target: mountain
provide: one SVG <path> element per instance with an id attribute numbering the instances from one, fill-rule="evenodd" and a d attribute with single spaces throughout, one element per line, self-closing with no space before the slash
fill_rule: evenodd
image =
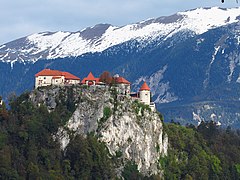
<path id="1" fill-rule="evenodd" d="M 72 56 L 79 56 L 86 53 L 102 52 L 110 47 L 124 43 L 128 41 L 135 40 L 139 42 L 139 49 L 143 48 L 155 41 L 160 39 L 164 41 L 170 38 L 179 32 L 186 31 L 191 31 L 195 34 L 202 34 L 210 29 L 238 22 L 239 18 L 239 8 L 229 9 L 222 9 L 218 8 L 204 9 L 201 8 L 190 11 L 180 12 L 171 16 L 156 18 L 158 19 L 151 19 L 134 24 L 128 25 L 121 27 L 116 27 L 109 24 L 101 24 L 76 32 L 45 32 L 31 35 L 3 45 L 0 48 L 1 52 L 0 56 L 0 60 L 4 62 L 9 62 L 13 63 L 17 61 L 25 63 L 28 62 L 35 62 L 41 59 L 51 59 L 62 58 Z"/>
<path id="2" fill-rule="evenodd" d="M 120 74 L 132 82 L 132 89 L 136 91 L 144 80 L 148 83 L 152 91 L 153 100 L 157 103 L 157 107 L 165 116 L 166 121 L 176 120 L 184 124 L 191 123 L 196 124 L 200 121 L 205 120 L 219 121 L 224 126 L 240 127 L 239 121 L 240 117 L 239 109 L 240 93 L 240 57 L 239 53 L 240 35 L 240 8 L 225 9 L 214 7 L 212 8 L 200 8 L 179 13 L 169 16 L 152 19 L 121 27 L 117 27 L 107 24 L 101 24 L 76 32 L 45 32 L 31 35 L 0 46 L 0 83 L 0 94 L 6 97 L 9 92 L 19 93 L 33 88 L 34 82 L 34 74 L 46 67 L 68 71 L 82 78 L 92 71 L 96 77 L 104 70 Z"/>

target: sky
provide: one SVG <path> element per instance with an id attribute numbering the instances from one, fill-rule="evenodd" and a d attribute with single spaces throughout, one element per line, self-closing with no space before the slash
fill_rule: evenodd
<path id="1" fill-rule="evenodd" d="M 218 0 L 121 0 L 117 1 L 111 0 L 0 0 L 0 45 L 31 34 L 47 31 L 55 32 L 56 31 L 69 31 L 73 32 L 81 30 L 87 27 L 90 27 L 100 23 L 106 23 L 118 26 L 122 26 L 151 18 L 154 18 L 171 15 L 177 12 L 188 10 L 200 7 L 209 7 L 216 6 L 225 8 L 228 7 L 240 7 L 240 2 L 236 4 L 236 0 L 225 0 L 224 5 Z"/>

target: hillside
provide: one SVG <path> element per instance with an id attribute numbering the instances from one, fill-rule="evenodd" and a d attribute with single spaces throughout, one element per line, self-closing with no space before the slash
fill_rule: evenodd
<path id="1" fill-rule="evenodd" d="M 213 122 L 208 122 L 206 123 L 202 122 L 197 128 L 193 126 L 185 127 L 175 124 L 176 123 L 165 124 L 165 129 L 167 134 L 168 134 L 170 146 L 171 146 L 168 151 L 168 156 L 160 159 L 160 163 L 164 169 L 165 174 L 164 175 L 166 179 L 239 179 L 240 175 L 240 168 L 239 164 L 240 160 L 238 155 L 239 151 L 240 136 L 239 131 L 235 132 L 230 129 L 224 130 L 220 128 Z"/>
<path id="2" fill-rule="evenodd" d="M 1 71 L 0 78 L 0 94 L 6 98 L 10 92 L 20 93 L 33 88 L 35 74 L 46 67 L 70 72 L 83 79 L 91 70 L 96 77 L 105 70 L 122 75 L 132 82 L 132 87 L 135 91 L 144 80 L 148 83 L 152 91 L 153 99 L 157 105 L 159 111 L 165 115 L 166 121 L 177 120 L 183 124 L 191 123 L 198 124 L 200 120 L 221 122 L 223 127 L 231 126 L 236 128 L 240 127 L 239 121 L 240 79 L 240 67 L 239 44 L 240 40 L 239 8 L 225 9 L 215 8 L 200 8 L 184 12 L 180 12 L 170 16 L 156 18 L 121 27 L 115 27 L 104 24 L 82 30 L 78 32 L 47 32 L 36 34 L 2 45 L 0 49 L 0 67 Z"/>
<path id="3" fill-rule="evenodd" d="M 48 163 L 59 163 L 58 160 L 63 161 L 71 161 L 72 170 L 79 172 L 73 175 L 76 178 L 95 175 L 100 176 L 121 176 L 125 166 L 130 162 L 145 176 L 162 175 L 162 171 L 158 164 L 157 160 L 162 156 L 166 156 L 168 143 L 167 136 L 163 134 L 162 117 L 159 113 L 153 111 L 147 106 L 136 101 L 131 100 L 129 96 L 121 96 L 117 93 L 115 88 L 104 87 L 98 88 L 82 86 L 77 86 L 73 87 L 50 87 L 37 89 L 29 93 L 25 93 L 18 98 L 12 97 L 10 104 L 12 109 L 8 112 L 4 110 L 2 116 L 3 134 L 4 142 L 10 142 L 14 141 L 16 148 L 20 148 L 21 151 L 18 158 L 23 159 L 24 163 L 20 165 L 27 167 L 33 163 L 44 174 L 49 177 L 51 168 L 57 164 L 46 164 L 44 159 L 42 163 L 38 160 L 44 158 L 40 156 L 47 156 L 48 152 L 57 151 L 56 155 L 47 158 Z M 73 162 L 76 155 L 74 148 L 82 150 L 83 155 L 79 154 L 80 161 L 84 158 L 86 149 L 82 148 L 89 148 L 89 155 L 94 159 L 86 159 L 87 163 L 93 163 L 93 165 L 86 165 L 90 172 L 86 174 L 75 167 L 80 162 Z M 30 152 L 32 148 L 42 146 L 32 157 L 34 162 L 27 160 L 31 154 L 21 154 L 23 149 Z M 108 163 L 112 164 L 106 171 L 100 172 Z M 26 168 L 23 174 L 18 174 L 21 176 L 28 176 Z M 73 142 L 80 143 L 86 143 L 86 147 L 84 145 L 73 144 Z M 93 174 L 94 166 L 100 169 Z M 20 173 L 18 168 L 16 173 Z M 23 147 L 19 144 L 24 143 Z"/>
<path id="4" fill-rule="evenodd" d="M 116 103 L 107 90 L 81 89 L 83 93 L 79 93 L 80 88 L 65 88 L 61 89 L 52 87 L 33 91 L 29 93 L 25 93 L 18 97 L 12 96 L 10 102 L 11 110 L 6 110 L 4 104 L 0 106 L 0 179 L 34 179 L 38 178 L 47 179 L 77 179 L 81 178 L 92 179 L 96 178 L 103 179 L 112 179 L 120 175 L 126 179 L 158 179 L 164 177 L 168 179 L 182 179 L 186 178 L 201 179 L 238 179 L 240 175 L 240 160 L 238 155 L 240 151 L 239 146 L 240 140 L 239 131 L 235 132 L 230 129 L 222 130 L 213 122 L 203 123 L 198 127 L 183 127 L 176 124 L 164 124 L 155 114 L 139 104 L 130 108 L 120 102 Z M 162 134 L 168 135 L 169 143 L 165 148 L 161 142 Z M 105 92 L 101 99 L 95 99 L 93 92 L 98 96 Z M 96 113 L 101 114 L 101 119 L 96 122 Z M 149 176 L 153 170 L 158 170 L 156 175 Z M 167 155 L 161 155 L 168 148 Z M 93 105 L 100 108 L 92 110 Z M 131 102 L 124 100 L 127 106 Z M 151 165 L 150 171 L 145 170 Z M 153 146 L 153 142 L 159 143 Z M 115 105 L 119 107 L 114 110 Z"/>

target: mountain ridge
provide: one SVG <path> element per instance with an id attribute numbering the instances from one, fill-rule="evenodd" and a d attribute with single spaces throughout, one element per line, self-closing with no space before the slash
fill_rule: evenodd
<path id="1" fill-rule="evenodd" d="M 24 63 L 31 62 L 33 63 L 40 59 L 51 59 L 62 58 L 71 56 L 75 57 L 80 56 L 86 53 L 92 53 L 101 52 L 109 48 L 134 39 L 140 43 L 139 48 L 144 48 L 147 43 L 151 43 L 156 39 L 161 39 L 166 40 L 175 34 L 182 31 L 191 31 L 195 34 L 201 34 L 211 29 L 237 22 L 240 18 L 239 8 L 224 9 L 216 7 L 210 8 L 199 8 L 189 11 L 179 12 L 170 16 L 165 16 L 127 25 L 121 27 L 113 26 L 109 24 L 98 24 L 92 27 L 86 28 L 80 31 L 72 32 L 63 31 L 51 32 L 45 32 L 33 34 L 5 44 L 0 47 L 0 60 L 4 62 L 11 63 L 18 61 Z M 212 14 L 214 14 L 214 18 L 212 18 Z"/>
<path id="2" fill-rule="evenodd" d="M 194 12 L 193 19 L 203 15 L 197 11 L 206 12 L 223 12 L 219 21 L 217 14 L 202 22 L 207 26 L 203 26 L 200 22 L 202 18 L 196 20 L 195 25 L 200 28 L 202 33 L 198 34 L 195 31 L 183 29 L 187 26 L 182 26 L 180 31 L 178 25 L 174 32 L 167 28 L 170 33 L 162 34 L 155 33 L 149 35 L 149 31 L 143 38 L 134 38 L 117 45 L 112 46 L 100 52 L 88 52 L 79 56 L 73 56 L 61 57 L 54 59 L 47 59 L 50 48 L 43 54 L 39 51 L 38 56 L 46 56 L 39 61 L 31 51 L 26 55 L 27 60 L 15 59 L 19 55 L 16 49 L 7 50 L 14 53 L 5 53 L 14 56 L 13 60 L 0 61 L 0 67 L 1 71 L 0 78 L 0 94 L 6 98 L 10 92 L 15 92 L 18 94 L 26 90 L 32 89 L 34 85 L 34 75 L 44 68 L 50 68 L 69 72 L 81 78 L 85 77 L 91 71 L 95 76 L 99 76 L 102 72 L 107 70 L 113 74 L 119 74 L 129 80 L 132 84 L 133 91 L 137 91 L 142 82 L 146 81 L 151 89 L 153 100 L 157 105 L 159 111 L 166 115 L 164 120 L 178 119 L 185 124 L 189 122 L 197 124 L 199 122 L 194 119 L 194 114 L 198 114 L 200 118 L 206 120 L 211 120 L 212 114 L 216 114 L 216 121 L 220 121 L 223 126 L 233 125 L 239 128 L 239 111 L 234 104 L 222 103 L 220 102 L 231 100 L 237 103 L 240 101 L 240 55 L 239 51 L 240 37 L 240 13 L 239 8 L 233 8 L 234 14 L 229 17 L 229 10 L 216 8 L 204 9 L 202 8 L 191 11 L 181 12 L 186 14 Z M 112 26 L 106 25 L 100 25 L 101 31 L 85 35 L 88 37 L 100 36 L 105 29 Z M 140 23 L 145 24 L 149 27 L 153 27 L 154 33 L 158 26 L 152 26 L 148 24 L 154 20 L 147 20 Z M 175 105 L 181 106 L 182 103 L 186 109 L 176 110 Z M 199 106 L 199 103 L 207 107 L 213 107 L 210 111 Z M 138 27 L 143 34 L 142 28 L 136 25 L 134 33 Z M 193 28 L 190 20 L 186 25 Z M 25 49 L 20 42 L 19 49 Z M 112 39 L 116 42 L 125 39 Z M 129 29 L 132 25 L 122 27 Z M 227 109 L 224 114 L 221 113 L 223 109 Z M 230 105 L 234 110 L 228 110 Z M 178 18 L 174 15 L 171 19 Z M 4 50 L 0 49 L 0 55 Z M 208 103 L 209 102 L 216 102 L 216 104 Z M 164 28 L 169 27 L 168 23 Z M 13 46 L 18 44 L 13 42 Z M 35 58 L 34 62 L 30 58 Z M 211 24 L 217 24 L 213 27 Z M 92 41 L 98 41 L 98 38 Z M 127 33 L 127 37 L 131 37 Z"/>

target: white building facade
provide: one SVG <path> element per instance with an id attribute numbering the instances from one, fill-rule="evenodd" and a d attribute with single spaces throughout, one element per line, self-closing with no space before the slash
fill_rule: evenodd
<path id="1" fill-rule="evenodd" d="M 35 88 L 47 86 L 52 85 L 56 85 L 61 86 L 68 85 L 79 84 L 81 79 L 67 72 L 62 72 L 57 70 L 45 69 L 35 75 Z"/>
<path id="2" fill-rule="evenodd" d="M 139 91 L 139 98 L 140 102 L 141 102 L 146 105 L 150 105 L 149 106 L 153 112 L 155 109 L 155 103 L 153 102 L 151 102 L 151 92 L 149 87 L 146 82 L 144 82 Z"/>
<path id="3" fill-rule="evenodd" d="M 120 75 L 116 75 L 112 78 L 114 78 L 114 81 L 116 85 L 118 88 L 118 92 L 123 95 L 130 95 L 131 87 L 130 88 L 131 84 L 128 80 L 125 79 L 125 78 L 118 76 Z"/>

